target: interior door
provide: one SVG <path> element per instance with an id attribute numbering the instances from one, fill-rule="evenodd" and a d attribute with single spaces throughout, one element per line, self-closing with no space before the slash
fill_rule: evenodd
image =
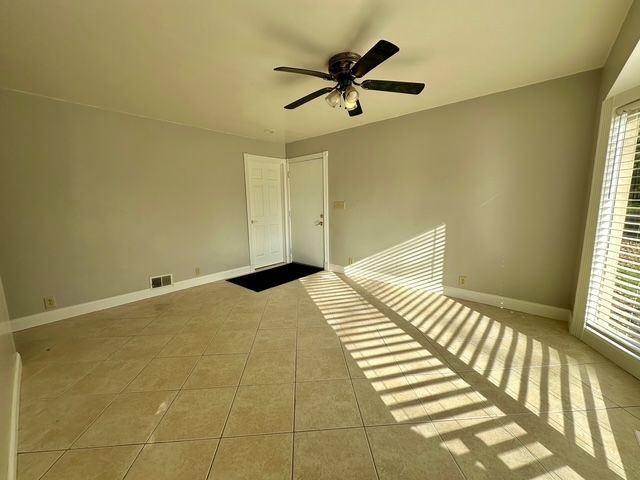
<path id="1" fill-rule="evenodd" d="M 248 207 L 251 260 L 253 268 L 258 268 L 278 263 L 284 262 L 285 240 L 283 214 L 283 161 L 279 159 L 245 155 L 245 169 Z"/>
<path id="2" fill-rule="evenodd" d="M 324 209 L 323 178 L 323 160 L 321 156 L 320 158 L 298 161 L 294 160 L 289 162 L 289 171 L 291 243 L 292 261 L 320 267 L 324 267 L 325 260 L 324 255 L 324 230 L 325 226 Z"/>

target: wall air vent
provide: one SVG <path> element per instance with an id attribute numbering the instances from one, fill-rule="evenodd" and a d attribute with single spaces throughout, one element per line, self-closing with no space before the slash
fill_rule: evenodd
<path id="1" fill-rule="evenodd" d="M 150 286 L 152 289 L 162 287 L 169 286 L 173 284 L 173 279 L 172 274 L 165 274 L 160 276 L 150 277 Z"/>

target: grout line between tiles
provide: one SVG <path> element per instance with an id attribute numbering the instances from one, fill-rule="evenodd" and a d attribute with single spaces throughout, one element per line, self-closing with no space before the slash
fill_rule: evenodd
<path id="1" fill-rule="evenodd" d="M 291 479 L 294 480 L 295 474 L 295 443 L 296 421 L 296 411 L 297 389 L 297 372 L 298 348 L 299 318 L 299 298 L 296 304 L 296 335 L 295 339 L 296 347 L 294 353 L 294 384 L 293 421 L 292 446 L 291 459 Z"/>

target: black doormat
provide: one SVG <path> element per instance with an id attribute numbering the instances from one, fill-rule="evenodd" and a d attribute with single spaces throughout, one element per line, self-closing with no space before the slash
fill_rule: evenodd
<path id="1" fill-rule="evenodd" d="M 323 268 L 296 263 L 296 262 L 256 272 L 227 280 L 227 281 L 254 291 L 259 292 L 318 272 L 323 270 Z"/>

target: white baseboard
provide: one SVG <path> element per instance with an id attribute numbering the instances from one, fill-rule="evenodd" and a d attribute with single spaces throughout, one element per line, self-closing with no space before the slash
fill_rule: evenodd
<path id="1" fill-rule="evenodd" d="M 250 266 L 245 266 L 239 268 L 210 274 L 176 282 L 173 285 L 154 289 L 147 289 L 71 306 L 60 308 L 23 317 L 12 319 L 12 328 L 14 332 L 49 323 L 130 303 L 210 283 L 250 273 Z"/>
<path id="2" fill-rule="evenodd" d="M 552 306 L 491 294 L 453 287 L 443 286 L 443 294 L 447 296 L 476 302 L 488 305 L 496 306 L 535 315 L 570 322 L 572 313 L 571 310 L 563 308 Z M 343 273 L 350 268 L 339 265 L 330 264 L 329 270 L 334 272 Z M 398 283 L 397 279 L 390 276 L 386 276 L 391 283 Z M 386 279 L 381 277 L 377 279 L 383 281 Z"/>
<path id="3" fill-rule="evenodd" d="M 17 462 L 18 440 L 18 429 L 20 398 L 20 393 L 22 369 L 22 363 L 20 354 L 16 352 L 15 356 L 14 373 L 12 388 L 12 400 L 11 409 L 10 428 L 11 430 L 9 443 L 8 476 L 8 480 L 16 480 L 17 476 Z"/>
<path id="4" fill-rule="evenodd" d="M 571 317 L 571 310 L 507 297 L 491 294 L 463 289 L 455 287 L 444 286 L 444 295 L 452 297 L 504 308 L 531 314 L 543 317 L 566 321 L 568 322 Z"/>

